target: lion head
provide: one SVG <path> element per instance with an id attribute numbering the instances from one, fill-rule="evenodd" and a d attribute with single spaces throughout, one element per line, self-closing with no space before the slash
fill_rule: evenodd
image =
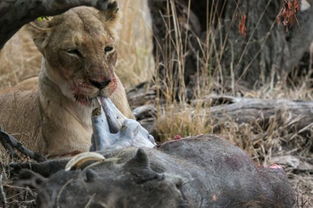
<path id="1" fill-rule="evenodd" d="M 28 27 L 29 30 L 37 47 L 44 57 L 44 62 L 46 76 L 59 87 L 63 95 L 82 104 L 89 105 L 97 96 L 109 96 L 116 89 L 116 79 L 114 70 L 117 60 L 117 53 L 115 49 L 117 21 L 118 17 L 118 8 L 115 1 L 108 4 L 108 8 L 104 11 L 99 11 L 93 8 L 87 7 L 79 7 L 69 10 L 63 14 L 49 19 L 37 20 Z"/>

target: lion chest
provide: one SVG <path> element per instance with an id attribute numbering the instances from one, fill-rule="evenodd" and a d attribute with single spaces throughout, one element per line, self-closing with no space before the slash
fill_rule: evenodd
<path id="1" fill-rule="evenodd" d="M 64 155 L 68 154 L 72 152 L 84 152 L 89 150 L 91 143 L 92 130 L 91 117 L 91 113 L 87 111 L 78 112 L 71 108 L 67 108 L 66 106 L 58 106 L 60 107 L 50 105 L 49 108 L 45 108 L 43 113 L 42 132 L 45 143 L 46 149 L 45 153 L 50 157 L 56 157 L 60 155 Z"/>

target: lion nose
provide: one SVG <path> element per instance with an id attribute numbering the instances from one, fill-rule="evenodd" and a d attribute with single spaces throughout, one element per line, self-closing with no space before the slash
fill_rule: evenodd
<path id="1" fill-rule="evenodd" d="M 110 84 L 111 80 L 112 79 L 107 79 L 103 81 L 99 82 L 100 81 L 91 80 L 91 79 L 89 80 L 92 85 L 101 90 L 102 89 L 106 87 L 106 86 Z"/>

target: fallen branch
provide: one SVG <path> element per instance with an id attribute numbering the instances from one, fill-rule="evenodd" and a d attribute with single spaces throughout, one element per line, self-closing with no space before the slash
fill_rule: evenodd
<path id="1" fill-rule="evenodd" d="M 291 130 L 300 132 L 313 127 L 313 102 L 301 101 L 295 101 L 284 99 L 266 99 L 250 98 L 226 96 L 208 96 L 206 98 L 192 101 L 195 106 L 202 104 L 205 112 L 201 113 L 206 116 L 209 115 L 210 119 L 213 119 L 217 127 L 227 122 L 235 122 L 239 124 L 256 122 L 259 124 L 267 124 L 273 119 L 280 124 L 290 127 Z M 150 115 L 155 115 L 157 110 L 158 109 L 152 107 L 156 105 L 155 101 L 157 93 L 152 93 L 154 89 L 147 89 L 142 85 L 138 85 L 138 87 L 128 92 L 128 96 L 129 100 L 144 100 L 144 102 L 138 103 L 141 106 L 134 109 L 134 113 L 138 121 L 142 123 L 145 127 L 149 129 L 149 132 L 153 132 L 154 125 L 156 117 Z M 142 113 L 143 110 L 150 110 L 146 112 Z M 150 95 L 155 95 L 150 97 L 146 93 Z M 161 99 L 159 102 L 164 103 Z"/>
<path id="2" fill-rule="evenodd" d="M 6 141 L 5 137 L 2 135 L 2 131 L 0 131 L 0 141 L 2 145 L 9 155 L 11 160 L 17 159 L 19 158 L 18 154 L 17 154 L 12 146 L 7 142 Z"/>
<path id="3" fill-rule="evenodd" d="M 106 9 L 108 4 L 108 0 L 14 0 L 16 1 L 8 0 L 2 0 L 0 3 L 0 50 L 8 40 L 24 25 L 32 21 L 38 17 L 45 16 L 52 16 L 60 14 L 64 12 L 73 7 L 85 5 L 94 7 L 100 10 Z"/>
<path id="4" fill-rule="evenodd" d="M 275 100 L 271 99 L 244 98 L 227 96 L 212 96 L 207 98 L 204 102 L 213 105 L 209 110 L 209 114 L 212 118 L 220 123 L 228 121 L 233 121 L 240 124 L 243 123 L 250 123 L 254 122 L 265 123 L 274 118 L 276 122 L 280 122 L 285 124 L 300 131 L 309 128 L 313 125 L 313 102 L 301 101 L 295 101 L 284 99 L 279 99 Z"/>
<path id="5" fill-rule="evenodd" d="M 46 160 L 46 158 L 39 154 L 32 151 L 28 149 L 19 142 L 18 141 L 17 139 L 10 135 L 0 130 L 0 141 L 1 143 L 8 152 L 11 158 L 16 159 L 14 158 L 18 158 L 18 156 L 16 152 L 13 150 L 15 149 L 17 150 L 24 155 L 38 162 L 42 162 Z"/>

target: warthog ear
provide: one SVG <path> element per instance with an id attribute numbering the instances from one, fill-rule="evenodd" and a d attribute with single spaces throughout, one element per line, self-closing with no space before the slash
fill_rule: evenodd
<path id="1" fill-rule="evenodd" d="M 150 167 L 148 157 L 144 150 L 140 148 L 137 151 L 135 156 L 124 165 L 126 166 L 124 167 L 133 169 L 138 168 L 144 168 L 142 169 L 148 168 Z"/>
<path id="2" fill-rule="evenodd" d="M 98 177 L 98 174 L 94 171 L 91 169 L 87 169 L 85 173 L 85 182 L 89 183 L 94 182 L 95 182 Z"/>
<path id="3" fill-rule="evenodd" d="M 102 11 L 99 12 L 100 16 L 104 22 L 106 24 L 110 27 L 114 27 L 116 26 L 119 19 L 119 10 L 118 5 L 116 1 L 111 1 L 108 5 L 106 9 Z"/>
<path id="4" fill-rule="evenodd" d="M 47 44 L 47 40 L 51 30 L 51 28 L 49 24 L 52 18 L 48 18 L 44 17 L 45 18 L 39 18 L 34 21 L 30 23 L 26 26 L 27 31 L 30 32 L 30 33 L 35 44 L 39 50 L 40 51 L 42 52 L 42 50 Z"/>
<path id="5" fill-rule="evenodd" d="M 146 182 L 147 181 L 156 180 L 160 180 L 164 179 L 164 175 L 156 172 L 150 168 L 150 164 L 148 158 L 148 157 L 144 150 L 139 148 L 137 151 L 136 155 L 124 165 L 124 169 L 132 173 L 135 178 L 136 183 L 141 184 Z"/>

